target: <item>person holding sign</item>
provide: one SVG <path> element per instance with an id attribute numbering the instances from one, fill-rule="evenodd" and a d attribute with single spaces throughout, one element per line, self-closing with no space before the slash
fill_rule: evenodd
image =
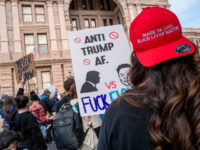
<path id="1" fill-rule="evenodd" d="M 179 21 L 174 13 L 165 8 L 151 7 L 143 10 L 140 15 L 137 16 L 130 26 L 130 38 L 134 51 L 131 56 L 131 65 L 129 73 L 129 79 L 132 87 L 134 88 L 125 92 L 122 96 L 112 103 L 106 111 L 100 133 L 98 150 L 171 150 L 200 150 L 200 138 L 199 134 L 200 118 L 200 70 L 199 68 L 200 60 L 199 56 L 195 55 L 195 46 L 187 39 L 183 36 Z"/>

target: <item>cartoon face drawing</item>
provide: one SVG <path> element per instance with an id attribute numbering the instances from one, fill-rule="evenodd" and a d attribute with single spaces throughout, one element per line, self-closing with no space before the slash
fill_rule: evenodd
<path id="1" fill-rule="evenodd" d="M 123 85 L 128 86 L 129 86 L 127 75 L 128 74 L 130 65 L 128 64 L 122 64 L 118 66 L 117 70 L 120 81 Z"/>
<path id="2" fill-rule="evenodd" d="M 128 86 L 127 78 L 128 70 L 129 72 L 128 68 L 122 68 L 119 72 L 119 76 L 121 83 L 125 85 L 126 86 Z"/>

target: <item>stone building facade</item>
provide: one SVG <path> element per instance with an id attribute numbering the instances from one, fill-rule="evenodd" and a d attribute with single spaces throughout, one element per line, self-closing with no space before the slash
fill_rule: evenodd
<path id="1" fill-rule="evenodd" d="M 72 64 L 71 62 L 69 45 L 67 36 L 69 31 L 113 25 L 118 24 L 122 24 L 128 37 L 128 32 L 131 22 L 145 7 L 158 6 L 170 9 L 170 6 L 167 0 L 148 0 L 150 1 L 142 0 L 0 0 L 0 77 L 0 94 L 5 93 L 12 95 L 16 94 L 19 85 L 16 80 L 15 72 L 13 64 L 16 60 L 25 55 L 33 52 L 36 66 L 37 76 L 27 82 L 25 90 L 27 92 L 33 89 L 37 91 L 54 84 L 58 89 L 59 93 L 63 92 L 63 81 L 69 76 L 73 74 Z M 184 34 L 200 47 L 200 29 L 183 29 Z"/>

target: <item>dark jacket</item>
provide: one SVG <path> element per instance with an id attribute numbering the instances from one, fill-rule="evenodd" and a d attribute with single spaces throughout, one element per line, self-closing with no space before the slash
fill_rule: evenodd
<path id="1" fill-rule="evenodd" d="M 16 113 L 12 118 L 12 122 L 14 122 L 14 123 L 11 129 L 15 131 L 16 131 L 20 132 L 23 136 L 23 140 L 21 144 L 20 145 L 20 149 L 22 149 L 26 148 L 29 150 L 46 150 L 47 148 L 47 147 L 43 138 L 43 136 L 36 118 L 31 113 L 27 111 L 27 112 L 22 113 L 20 114 Z"/>
<path id="2" fill-rule="evenodd" d="M 67 96 L 64 96 L 59 102 L 56 109 L 56 112 L 58 112 L 63 105 L 64 104 L 69 103 L 70 100 L 69 99 Z"/>
<path id="3" fill-rule="evenodd" d="M 97 88 L 87 81 L 82 85 L 81 89 L 81 93 L 85 93 L 97 91 Z"/>
<path id="4" fill-rule="evenodd" d="M 50 110 L 52 110 L 52 106 L 53 106 L 52 102 L 49 98 L 48 96 L 42 96 L 40 100 L 40 104 L 41 104 L 44 110 L 45 115 L 47 111 L 50 115 L 52 115 L 52 111 Z"/>
<path id="5" fill-rule="evenodd" d="M 149 109 L 143 109 L 135 107 L 129 104 L 129 103 L 122 99 L 123 100 L 117 100 L 115 101 L 110 105 L 106 111 L 101 128 L 98 146 L 98 150 L 152 150 L 155 146 L 150 137 L 148 130 L 148 126 L 150 118 L 153 112 Z M 139 101 L 139 99 L 133 98 Z"/>

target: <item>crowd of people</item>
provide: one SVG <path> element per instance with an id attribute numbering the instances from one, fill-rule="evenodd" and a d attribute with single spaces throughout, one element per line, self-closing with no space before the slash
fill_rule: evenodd
<path id="1" fill-rule="evenodd" d="M 9 96 L 5 94 L 2 95 L 1 101 L 2 105 L 1 114 L 1 125 L 2 137 L 7 134 L 11 131 L 18 135 L 17 142 L 14 146 L 19 150 L 32 150 L 46 150 L 47 148 L 46 144 L 55 143 L 58 150 L 74 150 L 73 145 L 71 149 L 70 146 L 65 144 L 67 141 L 64 137 L 69 136 L 72 140 L 72 134 L 66 133 L 64 129 L 68 130 L 70 128 L 66 123 L 71 123 L 78 120 L 77 124 L 79 129 L 75 129 L 78 134 L 83 137 L 75 147 L 84 150 L 89 150 L 92 148 L 85 146 L 90 146 L 91 143 L 87 143 L 87 139 L 85 134 L 92 127 L 93 131 L 96 135 L 96 140 L 99 134 L 101 124 L 101 120 L 99 116 L 81 117 L 79 110 L 77 95 L 74 78 L 70 76 L 64 83 L 65 94 L 63 98 L 59 100 L 56 92 L 52 98 L 50 96 L 51 92 L 46 88 L 40 98 L 35 91 L 31 91 L 28 96 L 27 94 L 25 97 L 24 92 L 25 78 L 21 79 L 20 87 L 17 93 L 16 97 Z M 73 106 L 73 119 L 65 123 L 61 125 L 66 127 L 65 128 L 59 127 L 55 128 L 56 126 L 56 122 L 59 122 L 61 120 L 55 120 L 59 117 L 59 119 L 64 120 L 65 116 L 63 115 L 59 116 L 60 111 L 62 111 L 64 105 Z M 12 141 L 11 143 L 5 144 L 0 142 L 0 149 L 3 149 L 13 147 Z M 66 116 L 69 120 L 69 111 Z M 97 143 L 93 147 L 97 148 Z M 60 138 L 65 139 L 60 141 Z M 75 133 L 74 136 L 78 136 Z M 55 123 L 54 128 L 52 127 Z M 82 130 L 82 133 L 79 131 Z M 74 119 L 75 117 L 78 119 Z"/>
<path id="2" fill-rule="evenodd" d="M 50 92 L 47 88 L 42 95 L 38 96 L 35 91 L 31 91 L 28 95 L 24 96 L 24 88 L 25 80 L 22 79 L 20 87 L 15 98 L 2 93 L 0 104 L 1 118 L 0 149 L 5 150 L 44 150 L 48 149 L 46 143 L 50 143 L 55 142 L 58 150 L 157 150 L 200 150 L 200 65 L 200 59 L 197 53 L 197 49 L 193 43 L 183 36 L 179 21 L 175 14 L 165 8 L 154 7 L 144 9 L 134 20 L 131 24 L 130 29 L 130 40 L 133 46 L 133 51 L 131 57 L 131 63 L 127 79 L 130 87 L 133 87 L 124 93 L 108 107 L 102 122 L 99 115 L 93 116 L 81 117 L 79 110 L 78 101 L 75 83 L 73 77 L 69 78 L 64 82 L 65 96 L 59 101 L 57 97 L 57 92 L 51 99 Z"/>

